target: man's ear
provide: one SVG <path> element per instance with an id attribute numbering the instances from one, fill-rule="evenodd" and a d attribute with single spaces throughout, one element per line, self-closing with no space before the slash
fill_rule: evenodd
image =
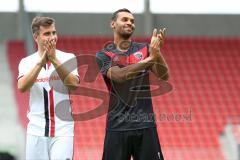
<path id="1" fill-rule="evenodd" d="M 34 41 L 37 42 L 38 34 L 39 33 L 34 33 L 33 36 Z"/>
<path id="2" fill-rule="evenodd" d="M 111 21 L 110 27 L 113 29 L 115 29 L 115 25 L 114 21 Z"/>

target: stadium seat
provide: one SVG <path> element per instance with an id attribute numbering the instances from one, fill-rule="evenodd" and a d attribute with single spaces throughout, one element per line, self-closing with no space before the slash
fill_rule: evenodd
<path id="1" fill-rule="evenodd" d="M 228 38 L 218 37 L 214 38 L 202 37 L 168 37 L 166 43 L 162 50 L 170 69 L 170 78 L 169 82 L 173 87 L 172 91 L 161 96 L 153 97 L 154 110 L 155 110 L 159 136 L 165 158 L 171 160 L 203 160 L 220 160 L 224 159 L 223 154 L 220 149 L 219 136 L 223 131 L 224 127 L 231 117 L 240 117 L 240 104 L 239 97 L 240 81 L 239 77 L 240 61 L 240 38 Z M 80 95 L 73 93 L 71 97 L 72 99 L 73 109 L 75 113 L 83 113 L 94 109 L 102 103 L 102 99 L 93 94 L 100 93 L 107 96 L 107 89 L 100 74 L 96 74 L 96 65 L 93 60 L 97 51 L 102 49 L 106 42 L 111 41 L 111 37 L 69 37 L 59 37 L 58 49 L 73 53 L 80 58 L 79 63 L 84 63 L 80 59 L 89 54 L 89 66 L 80 64 L 79 71 L 81 79 L 80 87 L 87 92 L 85 93 L 79 92 Z M 103 147 L 103 143 L 105 131 L 106 115 L 102 115 L 96 118 L 85 121 L 77 121 L 75 127 L 75 144 L 74 158 L 77 160 L 81 159 L 85 160 L 89 159 L 101 159 Z M 16 41 L 10 41 L 8 45 L 9 62 L 15 79 L 17 75 L 17 65 L 20 59 L 25 56 L 24 43 Z M 26 125 L 25 114 L 26 116 L 27 98 L 16 92 L 16 98 L 19 104 L 19 115 L 24 125 Z M 149 42 L 149 38 L 138 37 L 134 40 L 142 42 Z M 90 76 L 89 81 L 85 81 L 85 76 Z M 95 91 L 86 90 L 92 87 Z"/>

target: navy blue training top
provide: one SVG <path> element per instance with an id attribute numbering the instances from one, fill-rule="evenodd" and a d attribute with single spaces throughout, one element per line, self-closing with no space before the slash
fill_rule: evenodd
<path id="1" fill-rule="evenodd" d="M 122 52 L 117 49 L 114 43 L 110 43 L 106 45 L 104 49 L 96 54 L 96 60 L 99 67 L 101 73 L 108 88 L 110 94 L 110 98 L 107 119 L 107 130 L 114 131 L 120 131 L 133 130 L 154 127 L 156 126 L 155 123 L 153 110 L 151 96 L 149 81 L 149 71 L 145 70 L 141 71 L 135 78 L 126 80 L 125 82 L 119 83 L 112 80 L 107 77 L 107 73 L 108 69 L 114 66 L 124 67 L 138 62 L 148 57 L 148 44 L 132 42 L 127 52 Z"/>

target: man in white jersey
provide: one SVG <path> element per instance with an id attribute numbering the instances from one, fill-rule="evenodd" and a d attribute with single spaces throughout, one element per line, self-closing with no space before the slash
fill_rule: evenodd
<path id="1" fill-rule="evenodd" d="M 35 17 L 32 22 L 32 31 L 34 40 L 37 44 L 38 51 L 27 57 L 22 59 L 19 65 L 18 88 L 21 92 L 30 91 L 29 110 L 28 117 L 29 121 L 27 129 L 26 156 L 27 160 L 33 160 L 37 159 L 48 160 L 72 159 L 73 153 L 73 121 L 64 121 L 56 115 L 56 106 L 63 101 L 65 106 L 60 107 L 69 107 L 71 110 L 71 105 L 69 99 L 69 90 L 76 89 L 79 83 L 79 79 L 77 69 L 77 62 L 74 54 L 66 53 L 56 49 L 57 35 L 55 27 L 55 20 L 48 17 Z M 64 65 L 64 63 L 68 63 L 69 61 L 71 65 Z"/>

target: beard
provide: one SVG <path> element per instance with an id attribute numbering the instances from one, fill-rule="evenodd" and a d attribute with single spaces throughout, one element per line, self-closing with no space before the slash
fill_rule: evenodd
<path id="1" fill-rule="evenodd" d="M 124 30 L 124 27 L 119 33 L 119 35 L 125 40 L 129 39 L 132 35 L 134 31 L 134 27 L 132 27 L 132 31 L 130 32 Z"/>
<path id="2" fill-rule="evenodd" d="M 120 37 L 124 37 L 122 38 L 126 40 L 128 39 L 132 36 L 133 32 L 129 33 L 125 33 L 119 34 L 122 36 Z"/>

